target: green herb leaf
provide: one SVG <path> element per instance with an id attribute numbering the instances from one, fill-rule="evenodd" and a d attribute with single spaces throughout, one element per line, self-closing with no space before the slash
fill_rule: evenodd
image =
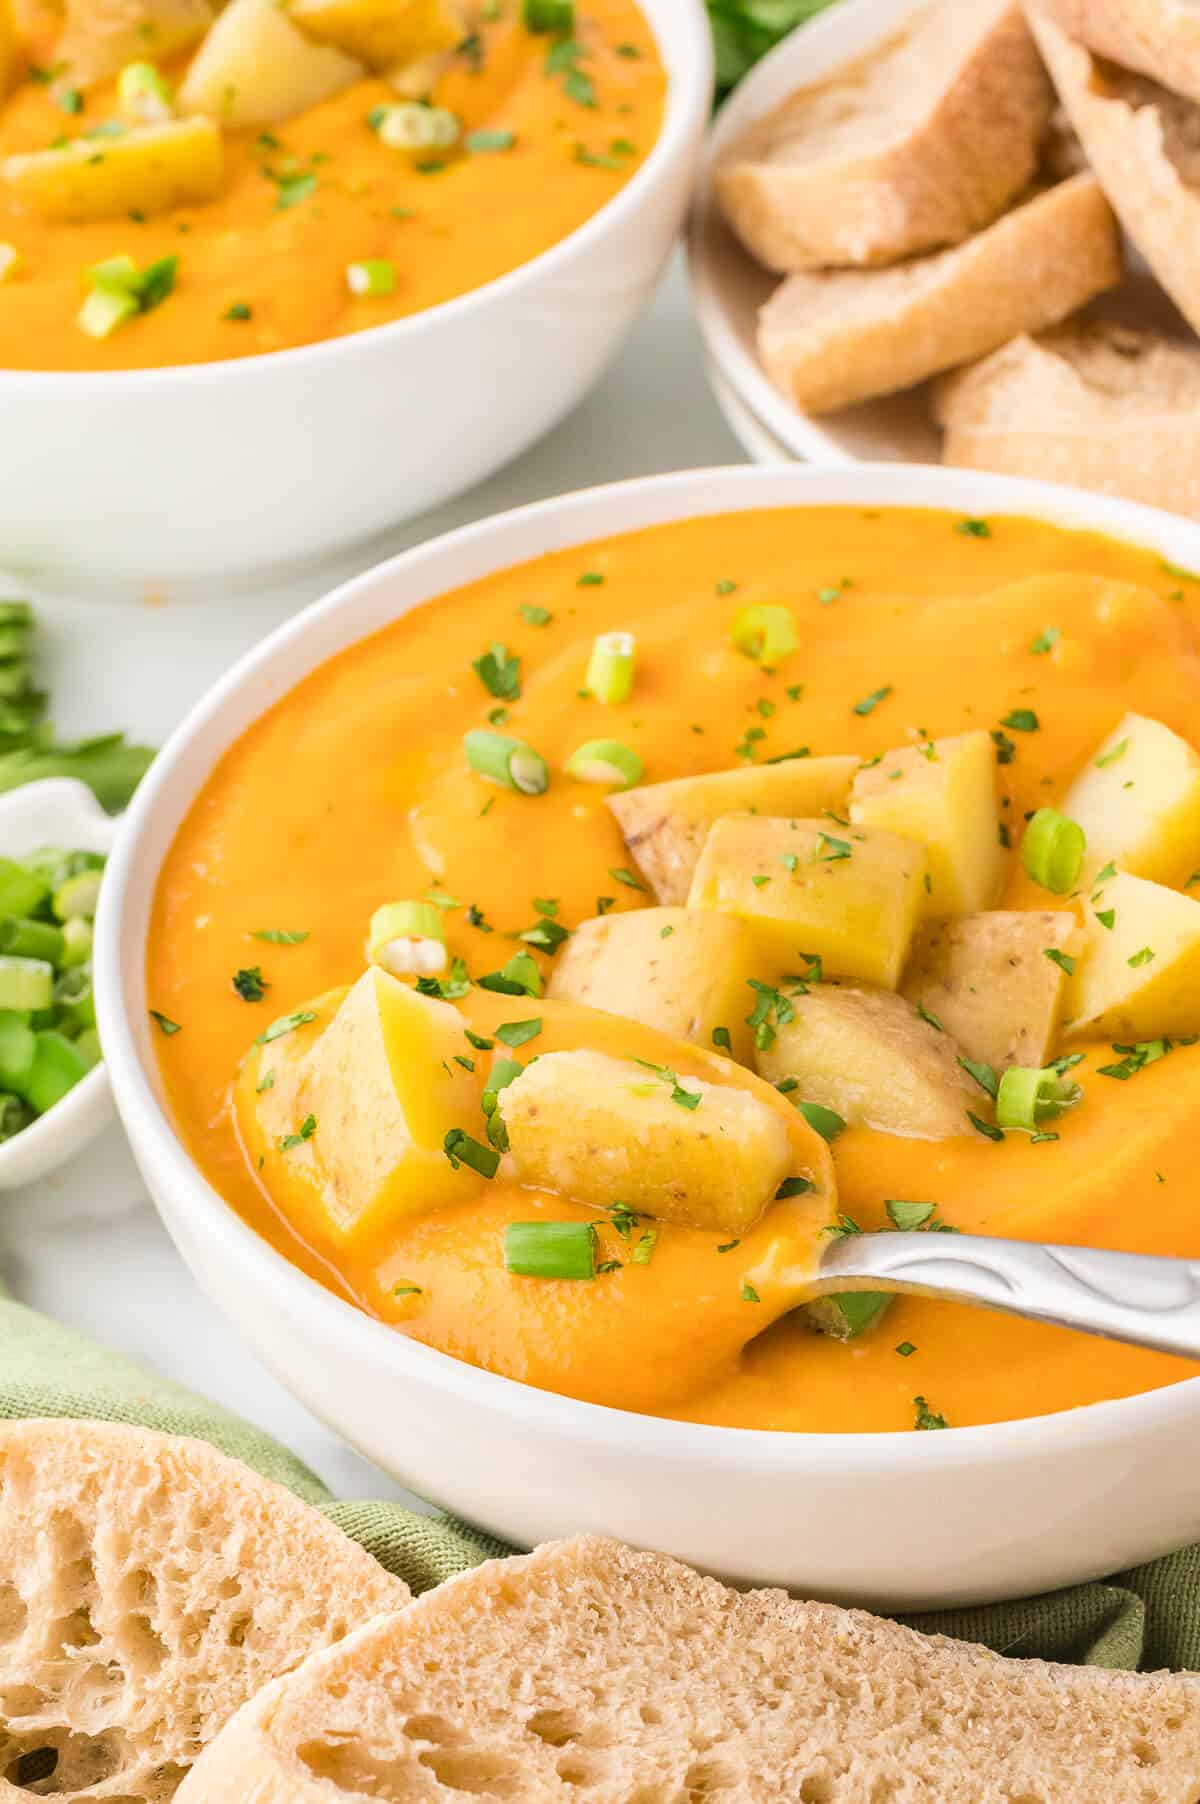
<path id="1" fill-rule="evenodd" d="M 165 1037 L 170 1037 L 182 1031 L 180 1024 L 174 1021 L 158 1010 L 150 1009 L 148 1013 Z"/>
<path id="2" fill-rule="evenodd" d="M 923 1396 L 918 1396 L 913 1399 L 915 1415 L 915 1429 L 919 1431 L 943 1430 L 949 1427 L 945 1417 L 931 1410 Z"/>
<path id="3" fill-rule="evenodd" d="M 254 967 L 237 969 L 232 980 L 233 988 L 242 1000 L 251 1003 L 258 1002 L 264 999 L 266 991 L 269 986 L 263 978 L 261 967 Z"/>
<path id="4" fill-rule="evenodd" d="M 512 1049 L 522 1046 L 542 1032 L 544 1018 L 538 1017 L 515 1022 L 502 1024 L 495 1031 L 495 1038 L 505 1045 Z"/>
<path id="5" fill-rule="evenodd" d="M 833 1110 L 817 1103 L 801 1101 L 796 1105 L 800 1113 L 812 1128 L 827 1142 L 832 1142 L 844 1131 L 847 1125 L 846 1121 Z"/>
<path id="6" fill-rule="evenodd" d="M 258 940 L 281 946 L 292 946 L 304 943 L 310 936 L 307 930 L 298 931 L 271 929 L 253 930 L 251 936 Z"/>
<path id="7" fill-rule="evenodd" d="M 502 643 L 493 643 L 488 651 L 472 662 L 472 667 L 489 693 L 498 698 L 510 702 L 518 700 L 521 695 L 521 660 L 519 656 L 510 656 Z"/>
<path id="8" fill-rule="evenodd" d="M 869 716 L 881 702 L 887 699 L 893 692 L 893 686 L 885 685 L 853 705 L 853 712 L 860 717 Z"/>

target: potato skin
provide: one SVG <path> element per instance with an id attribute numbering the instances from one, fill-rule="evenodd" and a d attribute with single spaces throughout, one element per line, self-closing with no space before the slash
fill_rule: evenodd
<path id="1" fill-rule="evenodd" d="M 714 1046 L 713 1029 L 727 1029 L 733 1057 L 748 1063 L 753 1042 L 746 1021 L 754 1000 L 748 980 L 759 974 L 751 938 L 740 920 L 709 911 L 661 907 L 595 918 L 581 924 L 558 955 L 547 991 L 548 996 L 621 1015 L 706 1047 Z"/>
<path id="2" fill-rule="evenodd" d="M 1045 955 L 1049 950 L 1071 956 L 1082 936 L 1074 910 L 988 911 L 951 920 L 928 922 L 918 931 L 901 990 L 905 997 L 938 1019 L 967 1055 L 1001 1071 L 1013 1065 L 1040 1067 L 1047 1063 L 1056 1042 L 1066 985 L 1065 970 Z"/>

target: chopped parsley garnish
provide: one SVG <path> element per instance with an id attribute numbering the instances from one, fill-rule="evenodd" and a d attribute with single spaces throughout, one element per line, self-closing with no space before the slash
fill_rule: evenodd
<path id="1" fill-rule="evenodd" d="M 1073 975 L 1075 970 L 1075 959 L 1057 948 L 1043 948 L 1043 955 L 1062 970 L 1068 976 Z"/>
<path id="2" fill-rule="evenodd" d="M 310 171 L 294 173 L 277 173 L 267 170 L 267 174 L 277 187 L 276 210 L 286 210 L 298 204 L 313 193 L 317 186 L 317 175 Z"/>
<path id="3" fill-rule="evenodd" d="M 578 577 L 576 587 L 583 587 L 602 586 L 605 582 L 605 577 L 602 573 L 594 571 L 588 571 L 583 573 Z"/>
<path id="4" fill-rule="evenodd" d="M 487 1179 L 494 1177 L 500 1163 L 500 1153 L 494 1148 L 480 1143 L 461 1129 L 456 1128 L 448 1131 L 444 1138 L 443 1149 L 453 1169 L 458 1170 L 463 1164 Z"/>
<path id="5" fill-rule="evenodd" d="M 862 1230 L 858 1223 L 842 1211 L 839 1211 L 834 1222 L 826 1226 L 823 1231 L 828 1237 L 837 1238 L 860 1234 Z"/>
<path id="6" fill-rule="evenodd" d="M 989 1064 L 959 1055 L 957 1063 L 985 1092 L 994 1098 L 997 1093 L 999 1081 L 995 1069 Z"/>
<path id="7" fill-rule="evenodd" d="M 274 1020 L 256 1039 L 255 1044 L 262 1045 L 268 1044 L 296 1029 L 309 1024 L 317 1019 L 317 1012 L 310 1010 L 301 1010 Z"/>
<path id="8" fill-rule="evenodd" d="M 918 1002 L 917 1007 L 919 1018 L 938 1032 L 946 1031 L 941 1021 L 922 1003 Z"/>
<path id="9" fill-rule="evenodd" d="M 256 1094 L 262 1094 L 272 1089 L 275 1083 L 275 1072 L 273 1068 L 268 1070 L 256 1086 Z"/>
<path id="10" fill-rule="evenodd" d="M 263 977 L 260 966 L 237 969 L 232 980 L 233 988 L 241 999 L 249 1003 L 259 1002 L 264 999 L 266 991 L 269 986 Z"/>
<path id="11" fill-rule="evenodd" d="M 860 717 L 869 716 L 879 704 L 888 698 L 893 692 L 893 685 L 885 685 L 853 705 L 853 712 Z"/>
<path id="12" fill-rule="evenodd" d="M 481 129 L 466 134 L 465 145 L 467 151 L 474 154 L 482 154 L 502 152 L 512 149 L 516 142 L 515 134 L 508 130 Z"/>
<path id="13" fill-rule="evenodd" d="M 807 758 L 811 755 L 810 748 L 805 745 L 767 759 L 765 763 L 769 765 L 777 765 L 791 760 Z"/>
<path id="14" fill-rule="evenodd" d="M 917 1349 L 915 1345 L 908 1341 L 904 1341 L 896 1346 L 894 1351 L 902 1357 L 908 1357 L 915 1353 Z"/>
<path id="15" fill-rule="evenodd" d="M 585 54 L 583 46 L 569 36 L 558 40 L 548 52 L 545 63 L 546 72 L 551 75 L 560 74 L 564 76 L 563 87 L 567 97 L 583 108 L 596 109 L 597 102 L 593 81 L 579 65 L 581 57 Z"/>
<path id="16" fill-rule="evenodd" d="M 889 1219 L 897 1230 L 905 1232 L 921 1231 L 938 1232 L 951 1232 L 955 1231 L 937 1219 L 937 1205 L 931 1202 L 909 1201 L 898 1199 L 887 1199 L 884 1205 Z"/>
<path id="17" fill-rule="evenodd" d="M 923 1396 L 918 1395 L 913 1400 L 915 1416 L 914 1428 L 919 1431 L 943 1430 L 947 1428 L 948 1424 L 944 1416 L 931 1410 Z"/>
<path id="18" fill-rule="evenodd" d="M 976 538 L 988 538 L 992 537 L 991 528 L 987 520 L 980 518 L 965 518 L 955 523 L 954 531 L 960 535 Z"/>
<path id="19" fill-rule="evenodd" d="M 521 604 L 520 611 L 522 617 L 529 625 L 541 627 L 548 625 L 553 619 L 553 614 L 544 607 L 534 604 Z"/>
<path id="20" fill-rule="evenodd" d="M 309 936 L 308 930 L 261 929 L 252 931 L 251 937 L 261 941 L 283 946 L 292 946 L 304 943 Z"/>
<path id="21" fill-rule="evenodd" d="M 671 1101 L 690 1111 L 695 1111 L 703 1100 L 701 1092 L 685 1089 L 675 1071 L 668 1067 L 658 1065 L 642 1059 L 636 1059 L 636 1063 L 653 1074 L 660 1081 L 671 1086 Z"/>
<path id="22" fill-rule="evenodd" d="M 470 980 L 465 962 L 461 957 L 456 957 L 452 962 L 449 972 L 445 978 L 419 977 L 416 986 L 418 993 L 436 997 L 448 1001 L 457 1001 L 466 995 L 470 988 Z"/>
<path id="23" fill-rule="evenodd" d="M 57 102 L 61 110 L 69 115 L 78 115 L 83 111 L 84 101 L 82 92 L 77 87 L 67 87 L 60 92 L 57 98 Z"/>
<path id="24" fill-rule="evenodd" d="M 799 1195 L 811 1193 L 814 1188 L 813 1182 L 808 1178 L 801 1176 L 794 1176 L 785 1180 L 779 1187 L 776 1193 L 776 1200 L 786 1200 Z"/>
<path id="25" fill-rule="evenodd" d="M 1122 1056 L 1119 1063 L 1098 1067 L 1099 1074 L 1125 1082 L 1150 1064 L 1158 1061 L 1172 1051 L 1175 1043 L 1165 1037 L 1155 1040 L 1129 1044 L 1112 1043 L 1112 1050 Z"/>
<path id="26" fill-rule="evenodd" d="M 1004 1132 L 993 1124 L 986 1122 L 968 1109 L 967 1114 L 968 1120 L 978 1133 L 992 1141 L 1001 1142 L 1006 1138 Z"/>
<path id="27" fill-rule="evenodd" d="M 424 1295 L 422 1288 L 413 1284 L 405 1283 L 397 1283 L 392 1290 L 393 1297 L 398 1298 L 409 1295 Z"/>
<path id="28" fill-rule="evenodd" d="M 1039 730 L 1040 722 L 1037 714 L 1034 710 L 1025 708 L 1014 708 L 1001 721 L 1001 726 L 1022 732 L 1033 732 Z"/>
<path id="29" fill-rule="evenodd" d="M 1115 923 L 1115 909 L 1095 910 L 1095 919 L 1106 929 L 1111 931 Z"/>
<path id="30" fill-rule="evenodd" d="M 539 1034 L 543 1027 L 543 1018 L 538 1017 L 503 1024 L 495 1030 L 495 1038 L 508 1047 L 514 1049 L 525 1044 Z"/>
<path id="31" fill-rule="evenodd" d="M 736 592 L 739 584 L 729 579 L 720 579 L 715 586 L 715 592 L 717 596 L 723 597 Z"/>
<path id="32" fill-rule="evenodd" d="M 711 1038 L 713 1045 L 732 1055 L 732 1044 L 730 1032 L 727 1027 L 718 1025 L 713 1029 Z"/>
<path id="33" fill-rule="evenodd" d="M 847 1125 L 846 1121 L 833 1110 L 817 1103 L 800 1101 L 795 1105 L 808 1124 L 827 1142 L 831 1142 L 843 1132 Z"/>
<path id="34" fill-rule="evenodd" d="M 998 765 L 1006 765 L 1012 763 L 1016 755 L 1016 747 L 1014 742 L 1002 731 L 998 729 L 991 729 L 990 736 L 996 748 L 996 757 Z"/>
<path id="35" fill-rule="evenodd" d="M 517 701 L 521 694 L 521 658 L 515 655 L 510 656 L 503 643 L 492 643 L 488 651 L 472 662 L 472 667 L 489 693 L 504 701 Z"/>
<path id="36" fill-rule="evenodd" d="M 516 954 L 499 971 L 487 974 L 479 979 L 479 987 L 497 993 L 509 995 L 528 995 L 540 998 L 542 991 L 541 971 L 530 953 L 523 951 Z"/>
<path id="37" fill-rule="evenodd" d="M 833 862 L 848 859 L 852 856 L 852 847 L 848 841 L 832 836 L 820 831 L 818 833 L 812 856 L 812 862 Z"/>
<path id="38" fill-rule="evenodd" d="M 735 1239 L 725 1243 L 719 1244 L 716 1249 L 719 1254 L 723 1254 L 736 1249 L 741 1243 L 740 1239 Z"/>
<path id="39" fill-rule="evenodd" d="M 221 316 L 224 321 L 247 322 L 253 317 L 251 305 L 243 302 L 236 302 L 231 304 Z"/>
<path id="40" fill-rule="evenodd" d="M 149 1009 L 148 1013 L 165 1037 L 170 1037 L 182 1031 L 180 1024 L 176 1022 L 158 1010 Z"/>
<path id="41" fill-rule="evenodd" d="M 791 1002 L 782 992 L 758 980 L 751 979 L 747 982 L 755 992 L 756 1000 L 750 1015 L 746 1017 L 746 1022 L 754 1031 L 755 1045 L 761 1052 L 773 1045 L 778 1027 L 786 1025 L 795 1019 L 795 1011 Z"/>
<path id="42" fill-rule="evenodd" d="M 311 1113 L 305 1117 L 298 1131 L 281 1137 L 278 1142 L 279 1151 L 285 1152 L 313 1138 L 316 1132 L 317 1124 L 315 1116 Z"/>
<path id="43" fill-rule="evenodd" d="M 753 1285 L 747 1280 L 743 1280 L 740 1296 L 743 1301 L 757 1304 L 761 1302 L 761 1297 Z"/>
<path id="44" fill-rule="evenodd" d="M 1108 751 L 1096 757 L 1094 764 L 1096 769 L 1104 769 L 1121 759 L 1128 749 L 1130 741 L 1126 737 Z"/>
<path id="45" fill-rule="evenodd" d="M 520 932 L 518 937 L 522 941 L 552 955 L 570 936 L 570 931 L 547 915 L 542 915 L 533 926 Z"/>
<path id="46" fill-rule="evenodd" d="M 484 1051 L 491 1050 L 495 1044 L 492 1039 L 477 1034 L 468 1027 L 464 1032 L 469 1044 L 477 1050 Z"/>
<path id="47" fill-rule="evenodd" d="M 1061 630 L 1057 627 L 1050 627 L 1035 637 L 1030 643 L 1029 650 L 1035 655 L 1042 655 L 1050 653 L 1061 638 Z"/>
<path id="48" fill-rule="evenodd" d="M 608 874 L 616 881 L 628 888 L 639 891 L 645 892 L 647 886 L 631 871 L 622 867 L 609 868 Z"/>
<path id="49" fill-rule="evenodd" d="M 659 1238 L 659 1228 L 651 1228 L 646 1230 L 632 1248 L 630 1257 L 632 1263 L 639 1265 L 645 1265 L 649 1264 Z"/>
<path id="50" fill-rule="evenodd" d="M 1128 958 L 1127 963 L 1131 968 L 1137 968 L 1145 965 L 1154 960 L 1155 952 L 1151 947 L 1147 946 L 1142 948 Z"/>

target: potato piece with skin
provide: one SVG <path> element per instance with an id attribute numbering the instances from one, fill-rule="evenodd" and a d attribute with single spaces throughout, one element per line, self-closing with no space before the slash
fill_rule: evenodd
<path id="1" fill-rule="evenodd" d="M 294 23 L 313 41 L 333 47 L 377 69 L 401 68 L 453 48 L 468 35 L 467 16 L 457 0 L 290 0 L 287 10 Z"/>
<path id="2" fill-rule="evenodd" d="M 771 1044 L 757 1052 L 757 1069 L 768 1081 L 796 1080 L 795 1097 L 833 1109 L 845 1122 L 904 1137 L 937 1140 L 974 1132 L 966 1112 L 989 1116 L 991 1100 L 960 1066 L 956 1042 L 924 1021 L 908 1001 L 888 991 L 818 985 L 791 999 L 794 1019 L 779 1026 Z"/>
<path id="3" fill-rule="evenodd" d="M 26 210 L 47 221 L 76 223 L 128 217 L 132 211 L 148 216 L 213 198 L 221 190 L 224 168 L 221 136 L 210 120 L 196 118 L 133 128 L 122 136 L 103 140 L 76 139 L 63 148 L 11 155 L 0 166 L 5 184 Z"/>
<path id="4" fill-rule="evenodd" d="M 769 1207 L 793 1165 L 793 1143 L 781 1115 L 745 1088 L 693 1078 L 676 1081 L 672 1072 L 595 1051 L 545 1053 L 499 1094 L 498 1100 L 518 1181 L 604 1210 L 619 1202 L 659 1220 L 736 1236 L 752 1227 Z M 677 1095 L 699 1097 L 692 1106 L 675 1099 Z"/>
<path id="5" fill-rule="evenodd" d="M 685 904 L 699 856 L 710 828 L 725 814 L 747 812 L 765 816 L 808 817 L 827 809 L 841 813 L 849 797 L 851 781 L 860 761 L 852 756 L 789 759 L 779 764 L 736 769 L 642 786 L 607 799 L 631 854 L 661 904 Z"/>
<path id="6" fill-rule="evenodd" d="M 1004 860 L 999 833 L 995 754 L 989 734 L 979 731 L 887 751 L 878 762 L 860 769 L 854 779 L 849 809 L 851 823 L 893 832 L 924 845 L 928 856 L 930 883 L 924 901 L 924 914 L 935 917 L 973 912 L 987 907 L 996 899 L 1003 880 Z"/>
<path id="7" fill-rule="evenodd" d="M 205 114 L 229 126 L 256 126 L 283 123 L 344 91 L 365 75 L 364 65 L 335 49 L 313 43 L 290 20 L 276 0 L 231 0 L 207 35 L 178 92 L 180 111 Z"/>
<path id="8" fill-rule="evenodd" d="M 746 1019 L 754 999 L 748 985 L 758 971 L 751 936 L 739 920 L 707 910 L 649 908 L 583 921 L 557 956 L 548 987 L 547 996 L 629 1017 L 681 1039 L 711 1048 L 714 1029 L 726 1029 L 733 1057 L 748 1061 L 752 1042 Z"/>
<path id="9" fill-rule="evenodd" d="M 215 16 L 208 0 L 67 0 L 65 26 L 55 48 L 55 64 L 62 67 L 61 85 L 87 88 L 118 73 L 127 63 L 150 60 L 159 61 L 174 57 L 202 38 Z"/>
<path id="10" fill-rule="evenodd" d="M 1131 712 L 1113 729 L 1066 793 L 1060 810 L 1083 827 L 1088 839 L 1088 870 L 1094 872 L 1110 860 L 1131 873 L 1170 886 L 1182 885 L 1200 864 L 1200 756 L 1185 740 L 1158 721 Z"/>
<path id="11" fill-rule="evenodd" d="M 855 978 L 893 990 L 897 985 L 923 903 L 926 853 L 916 842 L 879 830 L 842 826 L 831 820 L 787 820 L 732 814 L 717 822 L 705 842 L 689 896 L 690 908 L 711 908 L 742 917 L 751 929 L 763 961 L 775 974 L 804 970 L 806 958 L 820 957 L 826 976 Z"/>
<path id="12" fill-rule="evenodd" d="M 266 1137 L 264 1179 L 270 1186 L 282 1168 L 288 1184 L 302 1180 L 317 1196 L 329 1232 L 343 1244 L 376 1233 L 390 1222 L 460 1200 L 479 1190 L 479 1175 L 464 1166 L 455 1172 L 444 1151 L 445 1136 L 452 1128 L 481 1129 L 483 1076 L 456 1063 L 456 1054 L 470 1055 L 463 1017 L 450 1004 L 426 996 L 373 967 L 346 994 L 327 1024 L 297 1062 L 289 1057 L 286 1041 L 263 1047 L 248 1074 L 256 1080 L 250 1096 L 244 1083 L 238 1095 L 241 1110 L 251 1107 Z M 273 1082 L 261 1092 L 256 1088 L 270 1068 L 276 1073 Z M 297 1138 L 309 1116 L 315 1124 L 308 1137 Z"/>
<path id="13" fill-rule="evenodd" d="M 1067 994 L 1068 1031 L 1129 1041 L 1200 1034 L 1200 901 L 1134 875 L 1122 872 L 1105 882 L 1100 897 L 1085 910 L 1086 940 Z M 1112 916 L 1111 928 L 1099 915 Z"/>
<path id="14" fill-rule="evenodd" d="M 1046 955 L 1055 951 L 1070 960 L 1084 937 L 1074 911 L 1049 911 L 988 911 L 947 921 L 931 921 L 918 930 L 902 986 L 903 996 L 932 1015 L 967 1056 L 1001 1071 L 1011 1066 L 1043 1068 L 1053 1053 L 1063 1009 L 1067 979 L 1065 968 Z"/>

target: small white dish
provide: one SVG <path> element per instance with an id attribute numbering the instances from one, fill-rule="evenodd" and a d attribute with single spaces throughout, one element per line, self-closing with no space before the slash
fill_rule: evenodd
<path id="1" fill-rule="evenodd" d="M 670 77 L 660 137 L 631 181 L 575 232 L 505 276 L 441 305 L 379 327 L 289 350 L 224 362 L 116 372 L 0 372 L 0 547 L 9 563 L 94 588 L 123 584 L 179 592 L 217 579 L 236 587 L 370 538 L 461 493 L 517 456 L 569 412 L 593 385 L 654 290 L 686 215 L 712 96 L 713 43 L 703 0 L 639 0 Z"/>
<path id="2" fill-rule="evenodd" d="M 1200 568 L 1200 525 L 1133 504 L 1048 484 L 948 469 L 904 467 L 798 468 L 687 471 L 576 493 L 474 524 L 390 560 L 289 621 L 227 673 L 170 738 L 135 797 L 102 892 L 95 944 L 99 1021 L 120 1113 L 146 1184 L 168 1229 L 199 1282 L 281 1381 L 312 1411 L 398 1482 L 507 1540 L 527 1544 L 590 1530 L 661 1550 L 743 1583 L 772 1583 L 878 1607 L 911 1609 L 1023 1596 L 1127 1568 L 1195 1540 L 1200 1532 L 1200 1470 L 1182 1452 L 1200 1433 L 1200 1379 L 1060 1413 L 939 1433 L 769 1433 L 642 1416 L 549 1393 L 458 1361 L 363 1314 L 294 1267 L 235 1213 L 201 1173 L 171 1116 L 156 1058 L 146 985 L 146 944 L 158 874 L 180 824 L 226 749 L 311 670 L 423 601 L 545 553 L 668 521 L 758 509 L 839 506 L 942 508 L 959 515 L 1030 516 L 1126 539 L 1188 568 Z"/>
<path id="3" fill-rule="evenodd" d="M 769 466 L 789 465 L 801 460 L 787 446 L 763 425 L 734 391 L 711 359 L 706 359 L 706 373 L 715 401 L 730 430 L 753 462 Z"/>
<path id="4" fill-rule="evenodd" d="M 39 849 L 51 846 L 109 854 L 115 842 L 119 822 L 105 813 L 87 786 L 73 779 L 57 778 L 37 782 L 0 796 L 0 856 L 19 859 Z M 15 1189 L 41 1179 L 73 1157 L 109 1123 L 114 1111 L 107 1069 L 99 1064 L 50 1110 L 11 1139 L 0 1143 L 0 1191 Z"/>

